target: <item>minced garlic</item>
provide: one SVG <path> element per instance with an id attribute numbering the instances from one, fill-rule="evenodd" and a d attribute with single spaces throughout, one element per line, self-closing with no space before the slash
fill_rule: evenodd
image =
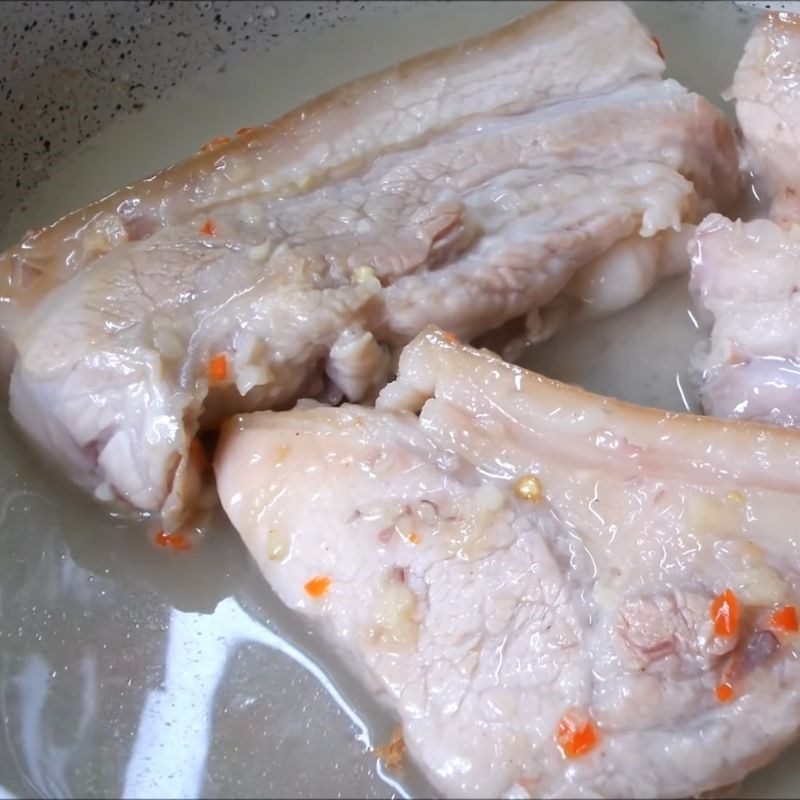
<path id="1" fill-rule="evenodd" d="M 285 531 L 274 528 L 270 528 L 267 535 L 267 554 L 269 559 L 275 561 L 279 561 L 285 558 L 289 554 L 290 544 L 289 539 Z"/>
<path id="2" fill-rule="evenodd" d="M 354 284 L 359 284 L 376 277 L 376 273 L 373 267 L 366 265 L 361 265 L 354 270 L 351 277 L 351 282 Z"/>

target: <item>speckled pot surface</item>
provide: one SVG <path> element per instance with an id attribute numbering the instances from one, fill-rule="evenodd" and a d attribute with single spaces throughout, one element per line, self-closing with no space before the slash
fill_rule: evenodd
<path id="1" fill-rule="evenodd" d="M 0 176 L 0 219 L 6 216 L 11 206 L 39 181 L 52 163 L 116 117 L 136 111 L 211 63 L 222 69 L 233 60 L 248 53 L 267 50 L 273 43 L 320 28 L 345 23 L 367 9 L 366 2 L 210 2 L 6 2 L 0 13 L 0 99 L 0 147 L 5 167 Z M 370 0 L 372 9 L 386 2 Z"/>
<path id="2" fill-rule="evenodd" d="M 114 118 L 137 110 L 212 62 L 221 69 L 235 57 L 269 48 L 272 43 L 313 30 L 347 22 L 370 7 L 386 5 L 387 0 L 322 2 L 276 0 L 272 2 L 191 2 L 138 2 L 67 2 L 48 0 L 41 2 L 3 2 L 0 18 L 0 145 L 5 167 L 0 174 L 0 220 L 42 178 L 51 164 Z M 743 4 L 792 10 L 800 2 L 743 2 Z M 388 0 L 395 5 L 406 5 L 402 0 Z"/>

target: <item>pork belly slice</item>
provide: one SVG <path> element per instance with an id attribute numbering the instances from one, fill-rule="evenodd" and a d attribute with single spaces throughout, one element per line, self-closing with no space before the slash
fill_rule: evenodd
<path id="1" fill-rule="evenodd" d="M 710 325 L 709 342 L 694 356 L 703 407 L 708 414 L 752 420 L 760 420 L 783 426 L 800 426 L 800 252 L 800 225 L 781 225 L 766 219 L 735 223 L 719 215 L 710 215 L 698 228 L 692 243 L 692 272 L 690 286 L 705 323 Z"/>
<path id="2" fill-rule="evenodd" d="M 208 172 L 208 154 L 129 190 L 101 207 L 139 197 L 137 212 L 157 220 L 113 241 L 101 257 L 77 256 L 98 207 L 69 218 L 9 254 L 5 263 L 18 278 L 6 316 L 17 354 L 10 389 L 12 415 L 33 440 L 96 496 L 160 515 L 166 528 L 179 526 L 198 491 L 198 471 L 189 455 L 194 435 L 234 412 L 286 407 L 302 396 L 369 402 L 390 376 L 393 352 L 433 322 L 467 339 L 526 314 L 530 333 L 540 340 L 576 308 L 614 309 L 637 299 L 662 275 L 686 265 L 676 255 L 692 221 L 738 194 L 738 162 L 729 126 L 715 107 L 661 75 L 664 65 L 649 34 L 622 3 L 558 4 L 477 40 L 430 55 L 345 87 L 214 153 L 215 170 Z"/>
<path id="3" fill-rule="evenodd" d="M 726 97 L 736 101 L 736 115 L 742 134 L 749 167 L 754 174 L 757 186 L 764 199 L 774 199 L 773 216 L 777 218 L 788 214 L 796 218 L 798 209 L 796 191 L 800 189 L 800 97 L 797 92 L 800 75 L 800 17 L 790 13 L 769 12 L 764 14 L 750 36 Z"/>
<path id="4" fill-rule="evenodd" d="M 268 125 L 243 129 L 207 144 L 197 155 L 126 187 L 37 231 L 33 231 L 0 257 L 0 323 L 5 329 L 48 291 L 122 243 L 145 239 L 161 229 L 190 221 L 217 208 L 217 204 L 254 197 L 271 198 L 306 195 L 311 189 L 359 173 L 383 153 L 417 147 L 462 125 L 467 120 L 477 121 L 484 116 L 509 116 L 569 99 L 590 98 L 635 83 L 659 82 L 664 66 L 655 43 L 623 2 L 560 2 L 528 15 L 491 33 L 409 60 L 344 85 L 304 104 Z M 709 161 L 699 172 L 729 170 L 727 152 L 713 158 L 714 147 L 708 147 Z M 719 120 L 717 133 L 726 151 L 728 134 Z M 724 178 L 717 199 L 726 199 L 729 178 Z"/>
<path id="5" fill-rule="evenodd" d="M 740 222 L 712 214 L 700 224 L 689 247 L 692 261 L 691 287 L 704 322 L 710 327 L 710 340 L 694 357 L 703 407 L 710 415 L 762 420 L 785 426 L 800 426 L 800 321 L 797 294 L 800 283 L 800 201 L 797 193 L 800 188 L 800 21 L 792 14 L 766 13 L 750 35 L 728 94 L 734 101 L 749 165 L 762 200 L 771 202 L 769 218 Z"/>
<path id="6" fill-rule="evenodd" d="M 317 620 L 344 658 L 401 718 L 407 750 L 443 795 L 457 797 L 688 797 L 738 780 L 779 753 L 796 736 L 800 720 L 800 655 L 793 629 L 800 563 L 798 540 L 785 525 L 800 514 L 800 433 L 754 424 L 656 411 L 604 398 L 540 377 L 429 329 L 403 350 L 397 380 L 383 389 L 376 408 L 316 406 L 239 416 L 226 423 L 214 465 L 223 506 L 271 586 L 288 606 Z"/>

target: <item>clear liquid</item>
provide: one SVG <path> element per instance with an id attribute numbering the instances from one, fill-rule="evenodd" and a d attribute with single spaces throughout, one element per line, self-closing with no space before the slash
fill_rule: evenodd
<path id="1" fill-rule="evenodd" d="M 391 715 L 359 687 L 337 655 L 305 622 L 280 605 L 251 563 L 233 530 L 220 518 L 208 542 L 188 554 L 158 551 L 133 524 L 113 519 L 36 460 L 3 415 L 0 424 L 0 700 L 5 736 L 0 738 L 0 785 L 16 796 L 354 796 L 427 795 L 431 791 L 413 770 L 398 779 L 382 775 L 370 747 L 388 739 L 394 723 Z M 201 76 L 132 117 L 116 121 L 72 154 L 16 212 L 3 234 L 3 242 L 198 149 L 207 139 L 273 118 L 327 88 L 397 60 L 481 32 L 520 14 L 534 3 L 457 3 L 369 10 L 353 22 L 307 36 Z M 684 369 L 696 332 L 687 311 L 686 283 L 678 279 L 622 315 L 568 331 L 528 357 L 528 364 L 549 374 L 639 402 L 677 410 L 693 404 Z M 660 38 L 675 77 L 714 100 L 728 86 L 752 18 L 727 3 L 633 3 L 638 14 Z M 789 756 L 748 783 L 746 796 L 797 796 L 800 774 Z"/>

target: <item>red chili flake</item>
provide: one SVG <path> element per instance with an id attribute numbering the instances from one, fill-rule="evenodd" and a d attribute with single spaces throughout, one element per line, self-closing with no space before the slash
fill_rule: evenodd
<path id="1" fill-rule="evenodd" d="M 717 596 L 711 603 L 710 614 L 714 624 L 715 631 L 717 635 L 727 637 L 737 635 L 739 627 L 739 602 L 737 597 L 731 589 L 726 589 L 722 594 Z"/>
<path id="2" fill-rule="evenodd" d="M 315 598 L 323 597 L 328 591 L 331 583 L 331 579 L 325 576 L 318 576 L 305 583 L 304 588 L 309 595 Z"/>
<path id="3" fill-rule="evenodd" d="M 587 754 L 595 748 L 598 742 L 598 736 L 592 720 L 584 714 L 575 711 L 571 711 L 564 715 L 560 721 L 556 735 L 556 741 L 564 756 L 571 759 Z"/>
<path id="4" fill-rule="evenodd" d="M 215 223 L 210 219 L 209 219 L 199 228 L 199 232 L 204 235 L 215 236 L 217 232 L 217 227 Z"/>
<path id="5" fill-rule="evenodd" d="M 786 606 L 777 610 L 771 615 L 769 625 L 774 630 L 791 633 L 796 632 L 800 629 L 796 609 L 794 606 Z"/>
<path id="6" fill-rule="evenodd" d="M 228 360 L 226 354 L 222 353 L 210 358 L 207 365 L 207 375 L 209 382 L 216 383 L 222 382 L 226 380 L 228 376 Z"/>
<path id="7" fill-rule="evenodd" d="M 719 703 L 726 703 L 732 700 L 734 696 L 734 690 L 732 684 L 726 681 L 722 681 L 715 689 L 715 695 Z"/>
<path id="8" fill-rule="evenodd" d="M 183 533 L 168 533 L 162 530 L 156 533 L 155 538 L 155 543 L 162 547 L 169 547 L 175 550 L 184 551 L 191 549 L 191 544 L 188 538 Z"/>

